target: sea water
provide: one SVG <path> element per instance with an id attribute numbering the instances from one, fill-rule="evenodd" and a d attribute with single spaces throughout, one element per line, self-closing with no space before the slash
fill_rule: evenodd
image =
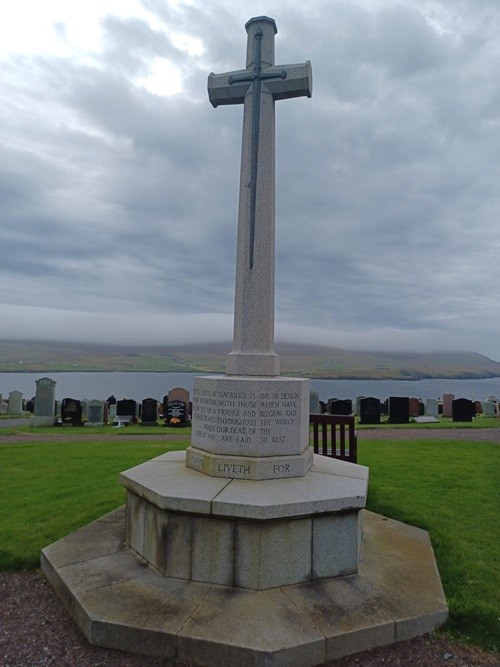
<path id="1" fill-rule="evenodd" d="M 151 397 L 161 401 L 173 387 L 183 387 L 192 392 L 194 378 L 205 374 L 199 373 L 123 372 L 42 372 L 40 373 L 0 373 L 0 394 L 7 398 L 10 391 L 17 390 L 22 392 L 25 399 L 31 399 L 35 394 L 36 388 L 35 381 L 42 377 L 49 377 L 57 382 L 55 392 L 57 401 L 69 397 L 79 399 L 106 399 L 113 394 L 117 400 L 127 398 L 139 401 Z M 446 393 L 454 394 L 456 398 L 464 398 L 483 401 L 492 395 L 500 399 L 500 377 L 484 379 L 437 379 L 412 381 L 394 380 L 354 380 L 310 379 L 310 389 L 320 393 L 320 399 L 325 401 L 331 398 L 354 400 L 357 396 L 370 396 L 384 400 L 391 396 L 404 396 L 420 398 L 424 400 L 428 398 L 439 399 Z"/>

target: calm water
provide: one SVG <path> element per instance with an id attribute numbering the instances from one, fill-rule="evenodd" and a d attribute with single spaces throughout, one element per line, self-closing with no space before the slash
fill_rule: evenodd
<path id="1" fill-rule="evenodd" d="M 192 391 L 193 378 L 203 374 L 181 373 L 115 372 L 109 373 L 94 373 L 0 373 L 0 394 L 7 398 L 10 391 L 17 390 L 23 392 L 23 397 L 28 399 L 35 395 L 35 380 L 47 376 L 56 381 L 56 399 L 61 400 L 66 397 L 81 399 L 105 399 L 112 394 L 118 399 L 129 398 L 139 401 L 150 396 L 161 400 L 172 388 L 180 386 Z M 390 396 L 407 396 L 421 398 L 441 398 L 444 393 L 452 393 L 457 398 L 466 398 L 485 401 L 491 394 L 500 399 L 500 378 L 479 380 L 452 380 L 444 379 L 409 381 L 385 380 L 310 380 L 310 388 L 320 393 L 321 401 L 329 398 L 352 399 L 359 395 L 371 396 L 384 400 Z"/>

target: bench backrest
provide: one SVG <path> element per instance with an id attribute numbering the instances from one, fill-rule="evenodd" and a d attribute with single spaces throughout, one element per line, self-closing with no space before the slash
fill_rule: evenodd
<path id="1" fill-rule="evenodd" d="M 312 426 L 312 444 L 314 449 L 314 453 L 341 459 L 355 463 L 357 462 L 357 435 L 355 429 L 355 419 L 353 415 L 346 416 L 342 415 L 316 414 L 310 414 L 310 423 Z"/>

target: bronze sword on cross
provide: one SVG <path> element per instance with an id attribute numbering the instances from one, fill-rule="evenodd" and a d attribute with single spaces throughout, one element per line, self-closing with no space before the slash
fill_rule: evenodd
<path id="1" fill-rule="evenodd" d="M 311 95 L 312 85 L 311 65 L 309 61 L 302 64 L 275 66 L 274 61 L 274 39 L 277 29 L 273 19 L 263 16 L 250 19 L 245 26 L 248 35 L 246 69 L 220 74 L 210 74 L 208 78 L 209 99 L 213 106 L 236 104 L 244 104 L 238 225 L 238 236 L 233 347 L 226 366 L 226 374 L 279 375 L 279 361 L 274 349 L 274 323 L 275 155 L 275 100 Z"/>

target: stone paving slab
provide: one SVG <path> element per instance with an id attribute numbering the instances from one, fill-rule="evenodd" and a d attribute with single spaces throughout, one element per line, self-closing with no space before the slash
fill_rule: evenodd
<path id="1" fill-rule="evenodd" d="M 426 633 L 440 626 L 447 619 L 447 608 L 428 534 L 421 530 L 363 510 L 364 536 L 359 573 L 352 575 L 260 591 L 249 590 L 164 577 L 124 544 L 125 527 L 121 508 L 43 550 L 41 566 L 90 644 L 168 658 L 177 658 L 197 664 L 218 667 L 235 664 L 252 667 L 310 667 L 350 654 Z M 117 538 L 119 525 L 123 539 Z"/>

